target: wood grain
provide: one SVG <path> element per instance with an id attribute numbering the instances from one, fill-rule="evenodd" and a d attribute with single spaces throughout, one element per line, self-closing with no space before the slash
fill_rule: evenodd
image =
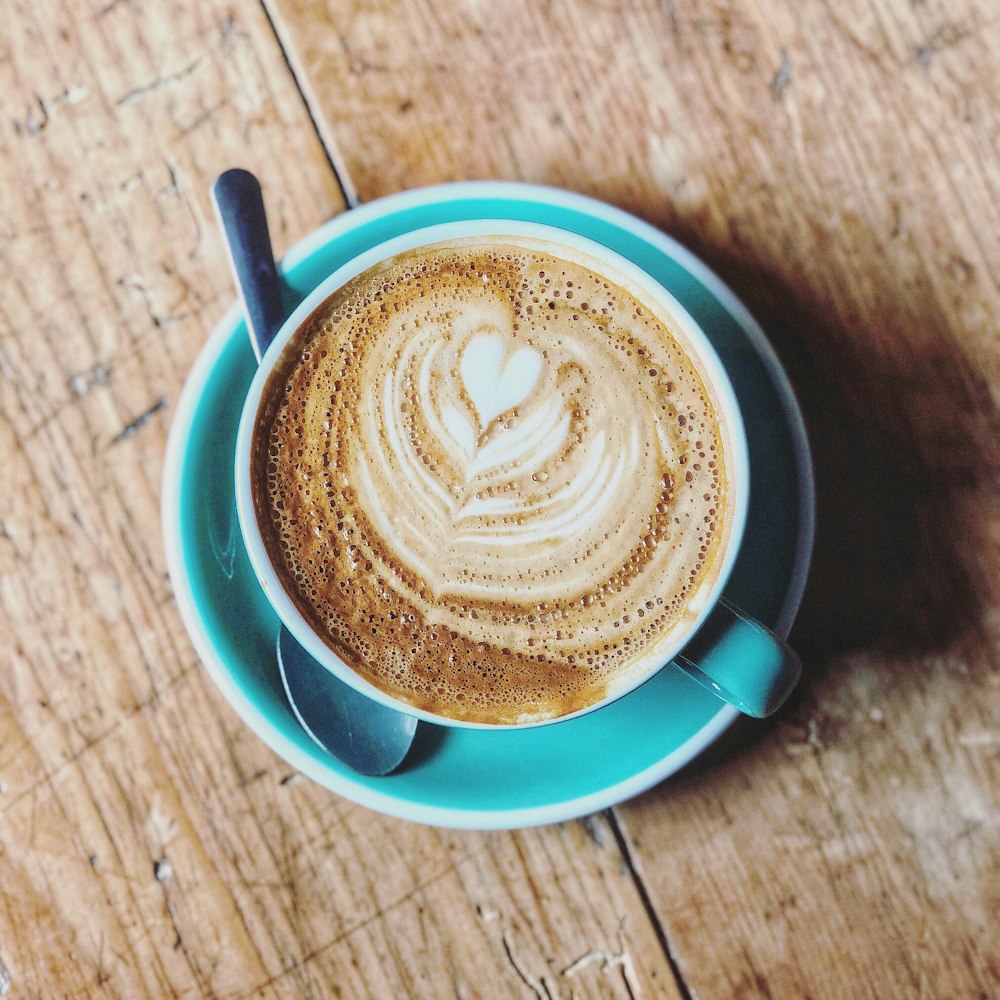
<path id="1" fill-rule="evenodd" d="M 799 696 L 776 724 L 750 727 L 713 761 L 620 810 L 631 848 L 691 993 L 700 996 L 986 997 L 1000 992 L 1000 803 L 998 710 L 1000 391 L 1000 192 L 999 17 L 993 2 L 914 0 L 580 3 L 357 3 L 346 0 L 266 0 L 327 143 L 360 199 L 451 178 L 512 177 L 581 189 L 632 210 L 680 238 L 714 265 L 748 302 L 776 341 L 804 401 L 816 452 L 820 498 L 817 560 L 796 637 L 810 674 Z"/>
<path id="2" fill-rule="evenodd" d="M 369 813 L 292 774 L 234 716 L 203 674 L 176 612 L 160 541 L 159 490 L 166 433 L 184 376 L 233 294 L 206 192 L 217 171 L 241 163 L 261 176 L 279 251 L 343 206 L 339 185 L 262 7 L 211 0 L 158 4 L 126 0 L 87 4 L 19 0 L 5 7 L 0 47 L 0 460 L 0 624 L 0 995 L 31 997 L 317 997 L 342 996 L 577 997 L 680 996 L 638 885 L 607 818 L 511 835 L 465 835 L 420 828 Z"/>

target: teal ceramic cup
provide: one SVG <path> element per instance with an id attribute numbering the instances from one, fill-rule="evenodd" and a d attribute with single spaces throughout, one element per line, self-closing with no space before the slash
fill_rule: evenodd
<path id="1" fill-rule="evenodd" d="M 701 686 L 747 715 L 762 717 L 774 713 L 794 687 L 802 671 L 797 656 L 781 638 L 721 596 L 743 543 L 750 489 L 750 472 L 743 418 L 724 365 L 706 335 L 670 291 L 635 264 L 595 241 L 565 230 L 535 223 L 477 219 L 443 224 L 409 232 L 360 253 L 321 282 L 295 309 L 268 349 L 250 385 L 240 419 L 235 452 L 235 491 L 239 523 L 250 562 L 270 605 L 295 638 L 323 667 L 368 697 L 413 716 L 442 725 L 476 729 L 528 728 L 561 722 L 595 711 L 631 692 L 661 670 L 681 669 Z M 386 694 L 356 673 L 317 635 L 286 592 L 266 550 L 256 516 L 251 483 L 251 449 L 258 408 L 271 370 L 296 330 L 322 302 L 353 277 L 401 253 L 432 244 L 468 237 L 542 241 L 549 253 L 566 252 L 671 317 L 716 404 L 722 430 L 731 505 L 713 567 L 689 601 L 682 621 L 653 645 L 629 675 L 629 682 L 579 712 L 516 726 L 492 726 L 455 720 L 417 709 Z"/>

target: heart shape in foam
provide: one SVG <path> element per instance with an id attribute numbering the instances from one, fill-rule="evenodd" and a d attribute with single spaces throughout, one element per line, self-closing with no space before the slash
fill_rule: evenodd
<path id="1" fill-rule="evenodd" d="M 539 352 L 530 347 L 518 348 L 504 365 L 505 347 L 502 337 L 491 333 L 477 333 L 466 346 L 461 359 L 460 370 L 465 389 L 475 408 L 482 432 L 500 414 L 524 401 L 537 383 L 542 367 L 542 359 Z"/>

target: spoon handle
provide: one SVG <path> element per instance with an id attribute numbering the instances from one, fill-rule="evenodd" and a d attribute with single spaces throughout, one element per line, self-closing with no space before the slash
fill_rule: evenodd
<path id="1" fill-rule="evenodd" d="M 273 257 L 260 184 L 252 173 L 236 167 L 222 173 L 213 184 L 212 195 L 223 231 L 227 250 L 243 304 L 253 350 L 259 362 L 285 319 L 279 280 Z"/>

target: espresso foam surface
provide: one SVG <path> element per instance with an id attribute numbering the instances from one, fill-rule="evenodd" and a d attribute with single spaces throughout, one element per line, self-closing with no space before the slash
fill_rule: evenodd
<path id="1" fill-rule="evenodd" d="M 336 652 L 369 682 L 416 707 L 462 720 L 499 724 L 563 715 L 595 702 L 626 678 L 680 618 L 717 552 L 727 503 L 723 448 L 714 404 L 690 359 L 667 325 L 628 292 L 582 266 L 527 246 L 492 244 L 447 246 L 411 252 L 353 280 L 319 308 L 296 334 L 269 380 L 258 416 L 255 440 L 255 503 L 272 560 L 299 609 Z"/>

